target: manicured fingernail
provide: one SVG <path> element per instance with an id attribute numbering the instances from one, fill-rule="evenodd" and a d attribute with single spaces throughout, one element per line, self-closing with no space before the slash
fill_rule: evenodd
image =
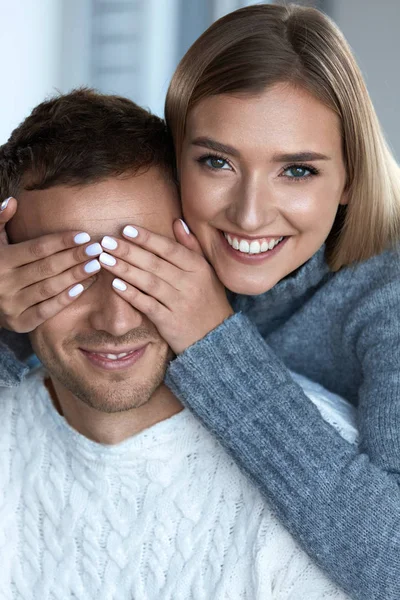
<path id="1" fill-rule="evenodd" d="M 98 260 L 95 259 L 87 263 L 86 264 L 84 267 L 85 272 L 88 273 L 92 273 L 97 271 L 101 269 L 101 266 Z"/>
<path id="2" fill-rule="evenodd" d="M 12 197 L 9 197 L 2 202 L 0 206 L 0 212 L 4 211 L 7 207 Z"/>
<path id="3" fill-rule="evenodd" d="M 138 235 L 138 230 L 132 226 L 128 225 L 123 230 L 124 235 L 128 236 L 126 237 L 136 238 Z"/>
<path id="4" fill-rule="evenodd" d="M 105 248 L 110 250 L 114 250 L 116 249 L 118 245 L 116 241 L 116 240 L 109 236 L 104 236 L 101 242 L 101 245 Z"/>
<path id="5" fill-rule="evenodd" d="M 84 288 L 82 284 L 78 284 L 69 290 L 68 295 L 71 297 L 75 297 L 79 295 L 79 294 L 83 292 Z"/>
<path id="6" fill-rule="evenodd" d="M 75 235 L 74 240 L 75 243 L 79 245 L 79 244 L 83 244 L 89 242 L 90 240 L 91 239 L 89 234 L 85 232 L 82 232 Z"/>
<path id="7" fill-rule="evenodd" d="M 115 266 L 116 262 L 117 262 L 115 258 L 112 256 L 108 254 L 103 252 L 99 257 L 100 262 L 108 266 Z"/>
<path id="8" fill-rule="evenodd" d="M 185 222 L 181 219 L 180 220 L 185 231 L 189 236 L 190 232 L 189 228 Z"/>
<path id="9" fill-rule="evenodd" d="M 100 244 L 98 243 L 93 243 L 87 247 L 85 251 L 88 256 L 97 256 L 101 254 L 103 250 Z"/>
<path id="10" fill-rule="evenodd" d="M 120 291 L 126 291 L 127 287 L 127 285 L 121 280 L 117 278 L 113 280 L 112 285 L 115 288 Z"/>

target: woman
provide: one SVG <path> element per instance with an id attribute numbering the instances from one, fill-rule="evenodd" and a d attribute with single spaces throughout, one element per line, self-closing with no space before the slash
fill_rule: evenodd
<path id="1" fill-rule="evenodd" d="M 176 224 L 177 238 L 185 248 L 133 226 L 125 232 L 125 240 L 103 241 L 103 247 L 118 259 L 114 267 L 103 265 L 116 275 L 115 290 L 152 319 L 179 357 L 171 363 L 166 380 L 176 395 L 200 417 L 269 499 L 284 523 L 310 553 L 354 598 L 393 599 L 400 597 L 400 494 L 398 486 L 400 467 L 400 325 L 398 303 L 400 270 L 396 245 L 400 236 L 400 172 L 387 148 L 361 76 L 345 40 L 332 23 L 315 9 L 261 5 L 236 11 L 211 26 L 186 54 L 172 79 L 165 114 L 175 142 L 184 216 L 194 236 L 186 234 L 182 225 Z M 292 378 L 289 368 L 321 383 L 357 405 L 361 440 L 360 451 L 345 442 L 323 419 Z M 55 298 L 48 312 L 28 308 L 14 329 L 27 330 L 58 309 Z M 224 285 L 231 291 L 248 296 L 231 296 L 235 317 L 203 259 L 192 251 L 199 252 L 196 239 Z M 130 244 L 139 244 L 147 252 L 129 254 Z"/>

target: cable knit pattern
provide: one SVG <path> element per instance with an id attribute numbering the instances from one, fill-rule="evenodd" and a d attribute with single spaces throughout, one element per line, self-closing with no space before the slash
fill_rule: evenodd
<path id="1" fill-rule="evenodd" d="M 105 446 L 91 441 L 73 430 L 55 410 L 43 382 L 44 371 L 39 370 L 29 376 L 19 388 L 2 390 L 0 406 L 0 447 L 2 468 L 0 474 L 0 600 L 162 600 L 275 599 L 300 600 L 345 599 L 344 594 L 331 583 L 296 544 L 255 489 L 241 473 L 222 448 L 186 410 L 115 446 Z M 356 433 L 343 419 L 342 433 L 352 440 Z M 325 411 L 339 414 L 325 403 Z"/>

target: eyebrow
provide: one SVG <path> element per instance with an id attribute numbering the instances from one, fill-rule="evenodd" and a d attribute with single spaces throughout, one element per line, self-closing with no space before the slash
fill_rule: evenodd
<path id="1" fill-rule="evenodd" d="M 331 157 L 324 154 L 311 151 L 300 151 L 302 152 L 290 153 L 282 153 L 274 154 L 272 158 L 272 162 L 304 162 L 320 160 L 331 160 Z M 237 149 L 232 146 L 221 143 L 207 137 L 197 137 L 191 143 L 192 145 L 201 147 L 216 151 L 222 154 L 229 154 L 230 156 L 239 157 L 240 153 Z"/>
<path id="2" fill-rule="evenodd" d="M 274 162 L 295 162 L 323 160 L 332 160 L 329 156 L 319 153 L 311 151 L 302 151 L 295 153 L 288 153 L 276 154 L 272 157 Z"/>
<path id="3" fill-rule="evenodd" d="M 223 154 L 228 154 L 232 156 L 238 157 L 240 154 L 238 150 L 233 147 L 229 145 L 223 144 L 212 139 L 207 137 L 199 137 L 194 139 L 191 143 L 192 145 L 207 148 Z"/>

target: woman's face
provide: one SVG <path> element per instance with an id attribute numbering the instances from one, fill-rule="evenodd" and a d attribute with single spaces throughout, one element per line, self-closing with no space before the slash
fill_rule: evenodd
<path id="1" fill-rule="evenodd" d="M 331 110 L 304 90 L 285 84 L 278 84 L 257 95 L 219 95 L 207 98 L 194 107 L 188 116 L 180 166 L 181 195 L 185 220 L 198 239 L 206 256 L 227 288 L 242 294 L 260 294 L 272 288 L 276 283 L 303 264 L 321 247 L 331 230 L 339 204 L 346 204 L 344 190 L 346 179 L 339 118 Z"/>

